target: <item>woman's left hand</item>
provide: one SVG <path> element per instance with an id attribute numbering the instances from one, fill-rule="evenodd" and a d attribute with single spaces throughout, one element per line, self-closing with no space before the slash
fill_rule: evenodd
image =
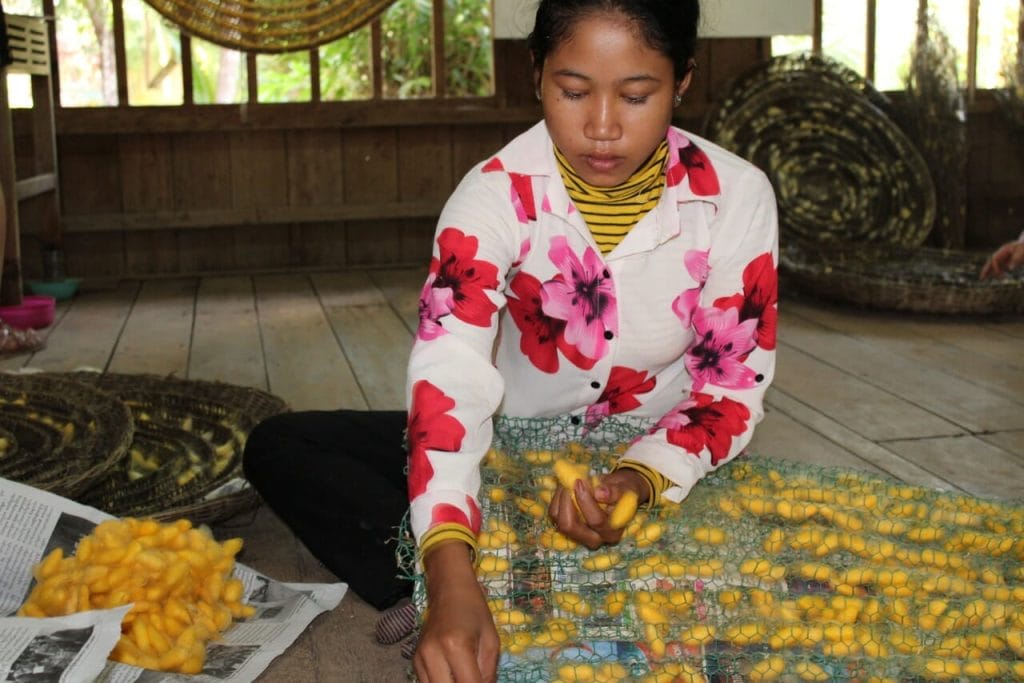
<path id="1" fill-rule="evenodd" d="M 605 545 L 613 545 L 619 542 L 623 534 L 623 528 L 613 528 L 609 522 L 610 510 L 627 489 L 636 493 L 641 504 L 647 500 L 649 488 L 644 478 L 633 470 L 621 469 L 602 476 L 596 487 L 592 488 L 588 482 L 582 479 L 576 481 L 572 492 L 559 486 L 552 498 L 548 511 L 549 516 L 556 528 L 566 536 L 593 550 Z"/>

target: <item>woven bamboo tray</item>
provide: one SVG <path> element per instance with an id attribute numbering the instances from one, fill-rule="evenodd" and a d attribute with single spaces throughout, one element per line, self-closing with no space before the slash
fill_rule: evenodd
<path id="1" fill-rule="evenodd" d="M 764 62 L 741 76 L 707 121 L 707 137 L 754 163 L 767 174 L 777 194 L 782 239 L 858 241 L 895 244 L 907 247 L 922 244 L 934 224 L 936 197 L 928 167 L 916 148 L 889 117 L 890 103 L 857 73 L 829 59 L 813 55 L 787 55 Z"/>
<path id="2" fill-rule="evenodd" d="M 74 498 L 109 474 L 126 454 L 133 435 L 133 423 L 130 412 L 124 404 L 108 393 L 65 375 L 42 374 L 5 374 L 0 382 L 0 438 L 4 446 L 0 451 L 0 476 L 14 480 L 67 497 Z"/>
<path id="3" fill-rule="evenodd" d="M 849 243 L 812 243 L 792 240 L 780 248 L 780 266 L 789 281 L 802 290 L 821 298 L 876 309 L 949 314 L 1024 313 L 1024 273 L 1019 271 L 1004 278 L 980 281 L 978 277 L 987 254 L 926 247 L 905 248 L 896 246 Z"/>
<path id="4" fill-rule="evenodd" d="M 279 398 L 260 390 L 223 383 L 145 375 L 77 373 L 78 378 L 114 395 L 125 404 L 133 416 L 136 437 L 116 469 L 84 494 L 83 501 L 117 515 L 148 516 L 163 520 L 184 517 L 196 523 L 213 523 L 258 506 L 259 498 L 255 490 L 244 484 L 241 466 L 242 451 L 249 432 L 266 417 L 287 410 L 286 404 Z"/>

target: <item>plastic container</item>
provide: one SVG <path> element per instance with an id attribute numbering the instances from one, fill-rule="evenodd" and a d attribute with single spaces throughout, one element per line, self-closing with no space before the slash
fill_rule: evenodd
<path id="1" fill-rule="evenodd" d="M 49 326 L 54 321 L 56 300 L 54 296 L 42 295 L 25 295 L 20 305 L 0 307 L 0 319 L 12 327 L 26 329 L 37 329 Z"/>
<path id="2" fill-rule="evenodd" d="M 64 301 L 73 297 L 77 292 L 80 280 L 76 278 L 65 278 L 67 279 L 53 281 L 47 280 L 40 280 L 28 282 L 27 287 L 30 292 L 35 295 L 46 295 L 54 297 L 58 301 Z"/>

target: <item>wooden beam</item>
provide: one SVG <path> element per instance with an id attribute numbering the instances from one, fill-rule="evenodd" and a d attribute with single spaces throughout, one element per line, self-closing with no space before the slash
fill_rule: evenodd
<path id="1" fill-rule="evenodd" d="M 62 219 L 65 234 L 120 231 L 145 231 L 171 229 L 200 229 L 229 226 L 250 226 L 375 219 L 433 218 L 440 214 L 443 200 L 416 202 L 387 202 L 367 204 L 351 204 L 332 206 L 293 206 L 251 207 L 244 209 L 165 211 L 99 214 L 65 215 Z"/>
<path id="2" fill-rule="evenodd" d="M 190 106 L 194 104 L 194 82 L 191 43 L 190 37 L 183 32 L 179 32 L 182 74 L 183 102 L 183 106 Z"/>
<path id="3" fill-rule="evenodd" d="M 495 97 L 483 98 L 450 99 L 445 101 L 423 100 L 363 101 L 307 103 L 262 103 L 207 105 L 188 108 L 176 107 L 75 108 L 57 112 L 57 129 L 60 136 L 77 135 L 248 130 L 336 129 L 393 126 L 410 126 L 476 123 L 501 123 L 518 124 L 538 121 L 543 116 L 539 105 L 535 101 L 523 106 L 502 108 Z M 682 115 L 700 117 L 704 111 L 702 103 L 692 103 L 692 111 L 684 104 Z"/>
<path id="4" fill-rule="evenodd" d="M 876 55 L 876 42 L 877 4 L 876 0 L 867 0 L 866 35 L 866 45 L 865 78 L 872 83 L 875 79 Z"/>
<path id="5" fill-rule="evenodd" d="M 445 47 L 444 43 L 445 33 L 444 16 L 446 1 L 442 0 L 433 0 L 431 24 L 432 28 L 432 75 L 433 93 L 435 97 L 443 99 L 446 95 L 447 87 L 446 79 L 447 73 L 445 61 Z"/>
<path id="6" fill-rule="evenodd" d="M 124 18 L 123 13 L 122 0 L 113 0 L 112 4 L 113 10 L 113 30 L 114 34 L 118 103 L 119 107 L 129 107 L 129 97 L 127 79 L 127 63 Z"/>
<path id="7" fill-rule="evenodd" d="M 383 87 L 383 67 L 381 55 L 382 49 L 382 31 L 379 17 L 371 21 L 370 39 L 371 66 L 372 78 L 372 94 L 373 100 L 379 101 L 382 99 Z"/>
<path id="8" fill-rule="evenodd" d="M 823 22 L 823 0 L 814 0 L 812 37 L 812 50 L 814 54 L 819 55 L 822 53 Z"/>
<path id="9" fill-rule="evenodd" d="M 53 173 L 44 173 L 23 179 L 15 182 L 15 201 L 22 201 L 57 189 L 57 176 Z"/>

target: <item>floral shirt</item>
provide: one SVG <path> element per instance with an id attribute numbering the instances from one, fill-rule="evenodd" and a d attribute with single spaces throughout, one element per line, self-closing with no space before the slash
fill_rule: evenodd
<path id="1" fill-rule="evenodd" d="M 766 177 L 753 165 L 699 137 L 670 127 L 666 187 L 659 204 L 642 218 L 610 253 L 603 257 L 580 213 L 573 207 L 558 171 L 551 140 L 542 121 L 465 175 L 440 216 L 429 273 L 420 298 L 420 322 L 408 366 L 409 431 L 409 490 L 412 529 L 418 543 L 444 529 L 463 529 L 469 542 L 479 533 L 479 466 L 492 440 L 492 416 L 559 417 L 592 428 L 613 413 L 649 419 L 655 425 L 630 445 L 622 457 L 658 472 L 671 482 L 663 497 L 680 502 L 699 479 L 738 454 L 749 441 L 755 424 L 763 417 L 762 399 L 774 373 L 777 308 L 777 220 L 774 194 Z"/>

